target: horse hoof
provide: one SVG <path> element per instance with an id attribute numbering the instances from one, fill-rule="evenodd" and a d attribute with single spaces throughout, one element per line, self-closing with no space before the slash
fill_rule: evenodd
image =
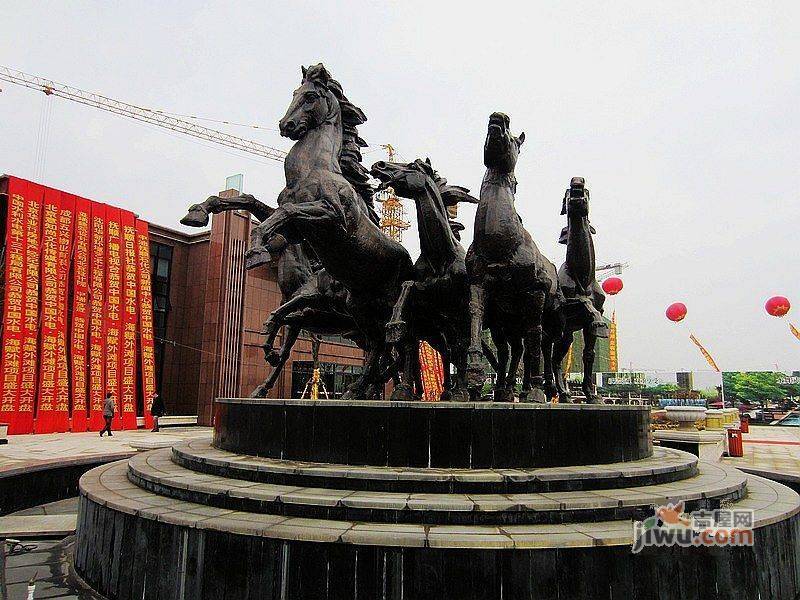
<path id="1" fill-rule="evenodd" d="M 563 394 L 559 394 L 558 399 L 558 403 L 563 404 L 569 404 L 573 403 L 573 401 L 570 396 L 570 395 L 562 393 Z"/>
<path id="2" fill-rule="evenodd" d="M 457 388 L 449 391 L 450 395 L 450 402 L 467 402 L 471 400 L 471 395 L 469 391 L 463 388 Z"/>
<path id="3" fill-rule="evenodd" d="M 280 361 L 280 356 L 278 352 L 273 349 L 268 350 L 270 351 L 265 351 L 265 361 L 273 367 L 277 367 Z"/>
<path id="4" fill-rule="evenodd" d="M 539 404 L 543 404 L 547 402 L 549 398 L 544 391 L 538 388 L 533 388 L 530 393 L 531 395 L 530 402 Z"/>
<path id="5" fill-rule="evenodd" d="M 414 401 L 416 398 L 412 389 L 408 386 L 402 384 L 396 387 L 395 387 L 390 397 L 391 401 Z"/>
<path id="6" fill-rule="evenodd" d="M 514 402 L 514 392 L 513 388 L 505 388 L 501 389 L 494 389 L 494 402 Z"/>
<path id="7" fill-rule="evenodd" d="M 257 248 L 252 248 L 245 253 L 245 266 L 247 270 L 252 269 L 270 262 L 270 255 L 267 249 L 263 247 L 255 247 Z"/>
<path id="8" fill-rule="evenodd" d="M 263 382 L 251 392 L 250 397 L 253 398 L 266 398 L 267 394 L 269 390 Z"/>
<path id="9" fill-rule="evenodd" d="M 444 390 L 441 394 L 439 398 L 440 403 L 441 402 L 451 402 L 452 400 L 452 392 L 449 390 Z"/>
<path id="10" fill-rule="evenodd" d="M 386 330 L 386 339 L 388 343 L 396 343 L 402 340 L 407 335 L 407 324 L 403 321 L 393 321 L 386 324 L 385 328 Z"/>
<path id="11" fill-rule="evenodd" d="M 187 215 L 180 220 L 181 224 L 194 227 L 202 227 L 207 225 L 209 221 L 209 216 L 207 212 L 201 208 L 191 207 Z"/>

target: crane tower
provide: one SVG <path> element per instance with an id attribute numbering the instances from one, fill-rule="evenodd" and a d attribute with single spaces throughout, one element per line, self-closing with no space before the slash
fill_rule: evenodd
<path id="1" fill-rule="evenodd" d="M 410 227 L 410 223 L 406 219 L 405 210 L 400 199 L 396 196 L 394 191 L 390 186 L 375 195 L 375 199 L 382 204 L 380 227 L 390 238 L 398 242 L 402 241 L 402 233 Z M 395 157 L 395 150 L 391 144 L 385 144 L 380 146 L 387 151 L 389 161 L 394 161 Z"/>

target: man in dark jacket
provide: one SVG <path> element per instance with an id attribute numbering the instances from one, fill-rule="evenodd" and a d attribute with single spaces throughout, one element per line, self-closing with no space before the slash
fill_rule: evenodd
<path id="1" fill-rule="evenodd" d="M 153 418 L 154 426 L 152 430 L 154 432 L 159 432 L 159 418 L 165 415 L 166 411 L 165 404 L 162 398 L 156 393 L 153 396 L 150 412 Z"/>
<path id="2" fill-rule="evenodd" d="M 109 436 L 113 436 L 111 428 L 115 410 L 115 405 L 112 392 L 108 392 L 105 398 L 103 411 L 103 415 L 105 422 L 105 427 L 100 432 L 100 436 L 101 438 L 106 431 Z"/>

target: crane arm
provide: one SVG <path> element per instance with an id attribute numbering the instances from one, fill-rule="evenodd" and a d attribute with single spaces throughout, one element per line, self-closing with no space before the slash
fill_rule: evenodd
<path id="1" fill-rule="evenodd" d="M 283 161 L 286 156 L 286 152 L 237 136 L 199 125 L 162 112 L 138 106 L 53 81 L 6 67 L 0 65 L 0 80 L 62 98 L 136 120 L 151 124 L 200 139 L 232 148 L 240 151 L 278 161 Z"/>

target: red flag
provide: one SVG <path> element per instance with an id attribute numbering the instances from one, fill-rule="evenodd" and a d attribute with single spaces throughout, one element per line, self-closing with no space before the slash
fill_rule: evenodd
<path id="1" fill-rule="evenodd" d="M 87 430 L 87 344 L 89 309 L 89 270 L 91 231 L 91 202 L 82 198 L 76 198 L 74 236 L 73 281 L 73 296 L 71 338 L 72 416 L 72 431 L 82 432 Z"/>
<path id="2" fill-rule="evenodd" d="M 153 395 L 156 389 L 153 330 L 153 312 L 151 284 L 148 223 L 137 219 L 136 226 L 137 236 L 139 319 L 141 368 L 144 403 L 144 412 L 145 426 L 149 428 L 152 424 L 152 416 L 150 410 Z"/>
<path id="3" fill-rule="evenodd" d="M 70 427 L 69 416 L 70 382 L 67 350 L 68 328 L 69 276 L 73 242 L 73 225 L 75 206 L 75 199 L 73 195 L 62 192 L 58 223 L 59 235 L 58 242 L 57 321 L 57 368 L 54 411 L 54 427 L 57 432 L 68 432 Z"/>
<path id="4" fill-rule="evenodd" d="M 19 407 L 16 419 L 19 433 L 32 433 L 34 426 L 34 409 L 38 393 L 39 354 L 40 314 L 40 270 L 41 248 L 41 226 L 44 192 L 44 187 L 28 182 L 28 193 L 25 224 L 26 230 L 25 293 L 22 354 L 22 381 Z"/>
<path id="5" fill-rule="evenodd" d="M 21 433 L 17 421 L 20 398 L 23 332 L 24 294 L 25 288 L 26 204 L 29 193 L 28 182 L 14 178 L 8 178 L 7 198 L 5 281 L 5 296 L 3 309 L 2 350 L 0 372 L 2 379 L 2 395 L 0 399 L 0 420 L 9 423 L 9 433 Z"/>
<path id="6" fill-rule="evenodd" d="M 35 433 L 50 433 L 56 430 L 55 415 L 58 351 L 58 306 L 59 268 L 58 264 L 59 246 L 59 215 L 61 200 L 61 192 L 45 187 L 42 217 L 41 258 L 41 296 L 40 341 L 41 355 L 39 363 L 39 390 L 34 429 Z"/>
<path id="7" fill-rule="evenodd" d="M 137 343 L 137 317 L 138 313 L 137 292 L 137 286 L 136 219 L 134 214 L 128 211 L 121 211 L 123 269 L 122 306 L 121 392 L 121 410 L 124 429 L 136 429 L 137 425 L 136 413 Z"/>
<path id="8" fill-rule="evenodd" d="M 105 294 L 105 276 L 106 266 L 105 253 L 106 205 L 93 202 L 91 208 L 91 266 L 89 282 L 90 296 L 89 347 L 89 388 L 90 430 L 99 431 L 104 425 L 104 420 L 102 415 L 105 392 L 105 355 L 104 351 L 105 339 L 104 314 Z"/>
<path id="9" fill-rule="evenodd" d="M 120 209 L 108 206 L 106 214 L 106 300 L 105 323 L 105 392 L 112 393 L 116 407 L 113 424 L 115 428 L 120 428 L 122 420 L 121 415 L 120 375 L 121 325 L 122 273 L 122 241 L 120 215 Z"/>

